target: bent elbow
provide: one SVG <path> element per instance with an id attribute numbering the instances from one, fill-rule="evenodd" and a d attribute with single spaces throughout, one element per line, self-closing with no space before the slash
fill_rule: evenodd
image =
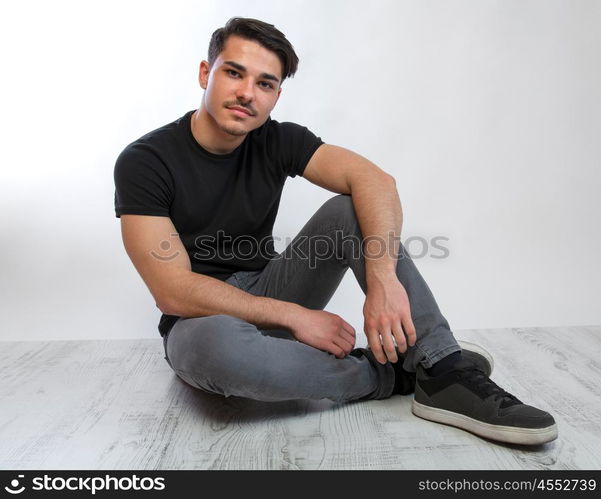
<path id="1" fill-rule="evenodd" d="M 173 301 L 166 298 L 160 298 L 162 299 L 157 299 L 155 303 L 157 307 L 163 314 L 168 315 L 172 315 L 177 316 L 181 315 L 178 310 L 178 308 Z"/>

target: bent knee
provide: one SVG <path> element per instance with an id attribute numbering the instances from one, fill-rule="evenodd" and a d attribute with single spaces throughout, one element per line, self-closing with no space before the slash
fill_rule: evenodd
<path id="1" fill-rule="evenodd" d="M 186 318 L 177 322 L 169 333 L 167 340 L 167 357 L 175 370 L 190 371 L 224 357 L 236 346 L 237 338 L 248 329 L 256 329 L 254 326 L 238 318 L 227 315 L 215 315 L 204 317 Z"/>
<path id="2" fill-rule="evenodd" d="M 345 194 L 339 194 L 326 201 L 322 206 L 322 208 L 325 212 L 325 217 L 329 220 L 339 220 L 339 225 L 348 229 L 349 232 L 357 232 L 359 227 L 359 226 L 351 195 Z"/>
<path id="3" fill-rule="evenodd" d="M 351 212 L 354 214 L 354 209 L 351 195 L 347 194 L 339 194 L 330 198 L 325 202 L 323 206 L 328 209 L 331 210 L 344 213 Z"/>

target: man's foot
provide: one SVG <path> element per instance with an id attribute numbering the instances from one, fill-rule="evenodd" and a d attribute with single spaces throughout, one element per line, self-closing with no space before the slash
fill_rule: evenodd
<path id="1" fill-rule="evenodd" d="M 494 365 L 493 359 L 489 352 L 477 344 L 465 341 L 457 341 L 462 350 L 462 358 L 476 364 L 483 371 L 489 376 L 492 372 Z M 398 361 L 392 365 L 394 369 L 396 378 L 395 383 L 394 394 L 408 395 L 415 391 L 416 379 L 416 373 L 407 371 L 402 367 L 405 358 L 405 354 L 398 352 Z"/>
<path id="2" fill-rule="evenodd" d="M 462 358 L 476 364 L 489 376 L 491 375 L 494 368 L 494 361 L 492 355 L 480 345 L 466 341 L 458 340 L 457 342 L 462 350 Z"/>
<path id="3" fill-rule="evenodd" d="M 418 366 L 417 377 L 412 412 L 421 418 L 458 427 L 482 437 L 508 443 L 527 445 L 538 445 L 557 439 L 557 427 L 553 417 L 548 413 L 531 406 L 526 405 L 491 381 L 488 372 L 477 363 L 469 360 L 464 351 L 463 359 L 455 364 L 451 370 L 437 376 L 429 376 L 422 367 Z"/>

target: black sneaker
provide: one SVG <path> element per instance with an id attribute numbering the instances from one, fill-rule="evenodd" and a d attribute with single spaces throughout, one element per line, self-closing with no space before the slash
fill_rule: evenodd
<path id="1" fill-rule="evenodd" d="M 493 359 L 489 352 L 477 344 L 465 341 L 457 341 L 462 350 L 462 358 L 475 364 L 484 372 L 489 376 L 492 372 L 494 365 Z M 395 382 L 392 394 L 408 395 L 415 391 L 416 379 L 416 373 L 407 371 L 403 367 L 403 363 L 405 359 L 405 354 L 397 351 L 398 361 L 395 363 L 388 363 L 393 367 L 395 375 Z M 377 367 L 382 366 L 378 362 L 370 349 L 360 348 L 354 351 L 362 351 L 372 364 Z M 352 353 L 350 355 L 359 355 L 358 352 Z"/>
<path id="2" fill-rule="evenodd" d="M 494 363 L 493 358 L 489 352 L 479 345 L 477 344 L 462 340 L 457 341 L 462 350 L 462 358 L 475 364 L 490 377 L 494 368 Z"/>
<path id="3" fill-rule="evenodd" d="M 429 377 L 422 367 L 418 366 L 415 394 L 412 409 L 413 414 L 424 419 L 457 427 L 488 439 L 514 444 L 535 445 L 546 443 L 557 438 L 557 427 L 553 417 L 548 413 L 531 406 L 526 405 L 491 381 L 486 372 L 473 362 L 464 359 L 454 365 L 452 370 L 435 377 Z"/>
<path id="4" fill-rule="evenodd" d="M 494 367 L 494 362 L 492 357 L 489 352 L 477 344 L 461 340 L 457 341 L 462 350 L 462 358 L 477 365 L 489 377 Z M 408 395 L 415 391 L 416 379 L 416 373 L 407 371 L 402 366 L 406 355 L 397 351 L 399 360 L 392 365 L 395 372 L 395 386 L 392 394 Z"/>

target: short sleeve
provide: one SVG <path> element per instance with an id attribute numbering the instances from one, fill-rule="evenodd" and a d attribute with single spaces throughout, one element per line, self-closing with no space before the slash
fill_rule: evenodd
<path id="1" fill-rule="evenodd" d="M 290 122 L 276 123 L 274 131 L 276 138 L 275 143 L 278 144 L 278 153 L 277 151 L 278 162 L 286 175 L 293 177 L 297 175 L 302 175 L 308 163 L 315 152 L 324 142 L 306 127 Z"/>
<path id="2" fill-rule="evenodd" d="M 123 214 L 132 214 L 162 216 L 169 216 L 174 190 L 173 180 L 168 169 L 156 154 L 149 147 L 142 144 L 129 144 L 117 158 L 114 170 L 115 196 L 114 200 L 116 217 L 120 217 Z"/>

